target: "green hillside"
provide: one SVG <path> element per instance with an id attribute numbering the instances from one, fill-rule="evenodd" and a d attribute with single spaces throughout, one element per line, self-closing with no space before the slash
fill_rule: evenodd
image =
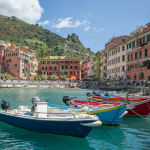
<path id="1" fill-rule="evenodd" d="M 36 25 L 30 24 L 27 23 L 13 16 L 12 17 L 8 17 L 0 15 L 0 40 L 8 41 L 17 45 L 25 45 L 27 46 L 37 53 L 38 58 L 44 58 L 50 56 L 69 56 L 81 59 L 83 60 L 83 59 L 87 58 L 88 54 L 91 58 L 92 57 L 96 55 L 92 52 L 91 52 L 90 48 L 85 48 L 80 41 L 77 35 L 74 32 L 72 35 L 68 35 L 66 39 L 62 37 L 57 34 L 50 31 L 41 27 L 37 24 Z"/>

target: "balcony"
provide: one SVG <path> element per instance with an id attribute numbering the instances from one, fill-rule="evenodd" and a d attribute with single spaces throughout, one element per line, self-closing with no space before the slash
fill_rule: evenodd
<path id="1" fill-rule="evenodd" d="M 132 52 L 132 48 L 128 48 L 127 51 L 128 52 Z"/>

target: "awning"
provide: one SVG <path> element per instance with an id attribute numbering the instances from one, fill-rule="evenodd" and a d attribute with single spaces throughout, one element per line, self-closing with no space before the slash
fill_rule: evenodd
<path id="1" fill-rule="evenodd" d="M 136 74 L 135 72 L 133 76 L 136 76 Z"/>

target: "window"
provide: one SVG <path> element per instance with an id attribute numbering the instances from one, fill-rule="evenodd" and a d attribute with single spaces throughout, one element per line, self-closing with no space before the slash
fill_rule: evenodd
<path id="1" fill-rule="evenodd" d="M 139 44 L 142 44 L 142 39 L 139 39 Z"/>
<path id="2" fill-rule="evenodd" d="M 66 71 L 68 68 L 68 66 L 66 66 Z"/>
<path id="3" fill-rule="evenodd" d="M 117 57 L 116 59 L 116 64 L 117 62 Z"/>
<path id="4" fill-rule="evenodd" d="M 120 47 L 118 47 L 118 52 L 120 52 Z"/>
<path id="5" fill-rule="evenodd" d="M 110 51 L 110 55 L 111 57 L 111 53 Z"/>
<path id="6" fill-rule="evenodd" d="M 116 48 L 116 52 L 117 54 L 117 50 Z"/>
<path id="7" fill-rule="evenodd" d="M 128 72 L 130 69 L 128 65 L 128 67 Z"/>
<path id="8" fill-rule="evenodd" d="M 122 51 L 124 51 L 124 46 L 122 46 Z"/>
<path id="9" fill-rule="evenodd" d="M 112 57 L 113 55 L 113 50 L 112 52 Z"/>
<path id="10" fill-rule="evenodd" d="M 135 64 L 135 68 L 137 68 L 137 64 Z"/>
<path id="11" fill-rule="evenodd" d="M 122 39 L 122 42 L 125 42 L 125 39 Z"/>
<path id="12" fill-rule="evenodd" d="M 52 61 L 49 61 L 49 64 L 52 64 Z"/>
<path id="13" fill-rule="evenodd" d="M 15 52 L 14 55 L 15 57 Z"/>
<path id="14" fill-rule="evenodd" d="M 54 61 L 54 64 L 57 64 L 57 61 Z"/>
<path id="15" fill-rule="evenodd" d="M 115 54 L 115 49 L 114 51 L 114 56 Z"/>
<path id="16" fill-rule="evenodd" d="M 9 53 L 8 53 L 8 57 L 9 57 Z M 17 53 L 16 53 L 17 54 Z M 17 55 L 16 56 L 17 56 Z"/>
<path id="17" fill-rule="evenodd" d="M 137 52 L 135 52 L 135 59 L 137 59 Z"/>
<path id="18" fill-rule="evenodd" d="M 71 76 L 72 75 L 72 71 L 70 71 Z"/>
<path id="19" fill-rule="evenodd" d="M 120 55 L 118 58 L 118 62 L 120 62 Z"/>
<path id="20" fill-rule="evenodd" d="M 125 55 L 122 55 L 122 61 L 125 61 Z"/>
<path id="21" fill-rule="evenodd" d="M 22 73 L 24 73 L 24 69 L 22 69 Z"/>
<path id="22" fill-rule="evenodd" d="M 147 51 L 147 49 L 145 49 L 145 57 L 147 57 L 148 56 Z"/>
<path id="23" fill-rule="evenodd" d="M 49 74 L 50 75 L 52 75 L 51 71 Z"/>
<path id="24" fill-rule="evenodd" d="M 44 67 L 42 67 L 42 70 L 44 70 Z"/>
<path id="25" fill-rule="evenodd" d="M 52 70 L 52 67 L 50 67 L 50 70 Z"/>
<path id="26" fill-rule="evenodd" d="M 13 52 L 12 55 L 13 57 Z"/>
<path id="27" fill-rule="evenodd" d="M 77 64 L 77 61 L 74 62 Z"/>
<path id="28" fill-rule="evenodd" d="M 122 71 L 125 71 L 125 66 L 122 66 Z"/>
<path id="29" fill-rule="evenodd" d="M 77 69 L 77 66 L 75 66 L 75 69 Z"/>
<path id="30" fill-rule="evenodd" d="M 15 67 L 17 67 L 17 64 L 14 64 Z"/>
<path id="31" fill-rule="evenodd" d="M 72 60 L 71 63 L 72 65 Z"/>
<path id="32" fill-rule="evenodd" d="M 128 61 L 130 61 L 130 55 L 128 55 Z"/>
<path id="33" fill-rule="evenodd" d="M 54 69 L 57 70 L 57 66 L 55 66 Z"/>
<path id="34" fill-rule="evenodd" d="M 109 52 L 108 55 L 109 57 Z M 106 57 L 107 57 L 107 56 L 106 55 Z"/>
<path id="35" fill-rule="evenodd" d="M 62 69 L 64 69 L 64 66 L 62 66 Z"/>
<path id="36" fill-rule="evenodd" d="M 131 54 L 131 62 L 133 58 L 133 54 Z"/>
<path id="37" fill-rule="evenodd" d="M 139 58 L 142 58 L 142 51 L 139 51 Z"/>
<path id="38" fill-rule="evenodd" d="M 72 69 L 72 66 L 70 66 L 70 69 Z"/>

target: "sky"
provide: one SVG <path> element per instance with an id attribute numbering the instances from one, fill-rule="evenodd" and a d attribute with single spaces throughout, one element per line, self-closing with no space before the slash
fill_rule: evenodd
<path id="1" fill-rule="evenodd" d="M 78 35 L 81 42 L 84 46 L 91 49 L 95 53 L 100 50 L 104 49 L 105 45 L 113 36 L 118 37 L 116 36 L 128 35 L 135 30 L 137 26 L 144 25 L 150 22 L 150 0 L 116 0 L 0 0 L 0 14 L 6 16 L 15 16 L 20 19 L 31 24 L 38 24 L 44 28 L 49 30 L 65 38 L 70 34 L 75 33 Z"/>

